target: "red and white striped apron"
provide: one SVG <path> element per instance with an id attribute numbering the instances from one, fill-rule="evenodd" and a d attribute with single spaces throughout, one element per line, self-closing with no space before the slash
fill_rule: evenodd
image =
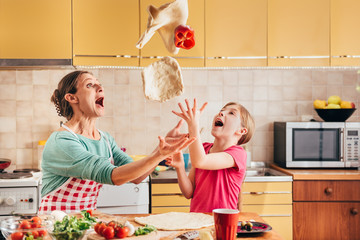
<path id="1" fill-rule="evenodd" d="M 78 212 L 85 209 L 96 209 L 97 198 L 102 184 L 96 182 L 91 180 L 84 180 L 73 177 L 70 177 L 67 181 L 58 188 L 43 197 L 39 209 L 38 214 L 48 214 L 55 210 L 60 210 L 68 213 L 73 212 Z M 111 158 L 110 156 L 109 160 L 113 165 L 114 161 L 112 155 L 111 147 L 106 135 L 99 130 L 102 136 L 106 139 L 110 152 Z M 75 137 L 79 138 L 71 129 L 64 125 L 62 125 L 65 129 L 72 133 Z"/>

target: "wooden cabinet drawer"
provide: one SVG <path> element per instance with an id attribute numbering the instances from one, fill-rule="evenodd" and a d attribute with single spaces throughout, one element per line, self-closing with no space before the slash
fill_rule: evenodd
<path id="1" fill-rule="evenodd" d="M 340 181 L 338 180 L 334 181 L 330 180 L 322 181 L 316 180 L 318 181 L 293 181 L 293 200 L 296 201 L 360 201 L 360 181 L 351 181 L 353 180 L 345 181 Z"/>
<path id="2" fill-rule="evenodd" d="M 292 189 L 292 182 L 244 182 L 242 188 L 242 192 L 289 192 L 291 193 Z"/>
<path id="3" fill-rule="evenodd" d="M 176 183 L 165 183 L 163 184 L 152 184 L 151 186 L 152 190 L 151 188 L 152 195 L 157 194 L 176 194 L 180 193 L 181 195 L 181 191 L 178 184 Z"/>
<path id="4" fill-rule="evenodd" d="M 262 217 L 267 216 L 273 216 L 271 217 L 282 216 L 291 217 L 292 213 L 292 205 L 272 205 L 268 204 L 270 205 L 243 205 L 242 210 L 242 212 L 254 212 L 258 214 Z"/>
<path id="5" fill-rule="evenodd" d="M 186 199 L 183 195 L 165 195 L 161 196 L 152 196 L 152 207 L 161 206 L 190 206 L 190 199 Z"/>

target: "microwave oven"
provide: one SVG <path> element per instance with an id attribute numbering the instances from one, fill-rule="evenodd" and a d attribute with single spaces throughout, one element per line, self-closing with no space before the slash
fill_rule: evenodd
<path id="1" fill-rule="evenodd" d="M 287 168 L 355 168 L 359 167 L 359 150 L 360 128 L 360 122 L 274 122 L 274 162 L 280 166 Z"/>

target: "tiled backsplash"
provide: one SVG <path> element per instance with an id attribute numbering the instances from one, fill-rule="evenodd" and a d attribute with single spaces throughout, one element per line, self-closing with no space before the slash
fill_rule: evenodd
<path id="1" fill-rule="evenodd" d="M 212 118 L 221 108 L 224 104 L 230 101 L 237 101 L 244 105 L 252 114 L 256 121 L 256 131 L 254 136 L 247 146 L 248 150 L 252 152 L 252 161 L 260 161 L 273 162 L 273 121 L 301 121 L 302 117 L 312 115 L 315 119 L 319 119 L 314 110 L 312 102 L 316 99 L 326 99 L 331 95 L 338 95 L 345 100 L 353 101 L 357 106 L 360 102 L 360 94 L 355 90 L 357 78 L 356 70 L 289 69 L 285 70 L 274 69 L 264 70 L 240 70 L 186 69 L 182 70 L 185 86 L 185 91 L 183 95 L 164 103 L 146 100 L 142 90 L 141 69 L 98 69 L 91 70 L 104 86 L 105 90 L 105 103 L 106 115 L 98 121 L 99 129 L 110 132 L 116 140 L 119 146 L 127 147 L 127 154 L 149 154 L 158 144 L 157 135 L 164 136 L 168 130 L 175 126 L 179 118 L 170 111 L 178 109 L 177 103 L 187 98 L 191 99 L 196 97 L 199 103 L 210 102 L 201 119 L 202 141 L 214 141 L 210 133 Z M 46 140 L 53 130 L 58 129 L 60 120 L 65 120 L 57 116 L 55 108 L 50 101 L 50 97 L 58 82 L 64 75 L 74 70 L 2 70 L 0 76 L 0 158 L 10 158 L 15 168 L 25 168 L 36 167 L 38 158 L 37 147 L 39 140 Z M 357 110 L 348 121 L 359 121 L 359 114 Z"/>

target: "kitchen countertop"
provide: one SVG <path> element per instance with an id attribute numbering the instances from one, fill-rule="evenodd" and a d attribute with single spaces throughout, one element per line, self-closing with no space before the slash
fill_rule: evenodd
<path id="1" fill-rule="evenodd" d="M 271 164 L 270 167 L 284 173 L 292 176 L 293 180 L 360 180 L 360 172 L 359 170 L 347 169 L 287 169 L 280 167 L 279 166 L 275 164 Z"/>
<path id="2" fill-rule="evenodd" d="M 267 239 L 276 240 L 281 240 L 283 239 L 274 229 L 268 232 L 260 233 L 254 233 L 244 234 L 237 238 L 237 239 L 260 240 L 269 240 Z M 111 217 L 115 219 L 118 217 L 123 217 L 135 226 L 140 226 L 134 220 L 135 217 L 141 217 L 151 215 L 149 214 L 122 214 L 110 215 L 104 214 L 98 211 L 94 211 L 94 216 L 99 217 L 97 218 L 102 219 L 105 217 L 104 221 L 111 221 Z M 158 236 L 153 239 L 166 240 L 173 240 L 177 236 L 187 231 L 158 231 Z M 254 220 L 257 222 L 265 222 L 258 214 L 249 212 L 241 212 L 239 215 L 239 221 L 245 221 Z M 104 240 L 106 239 L 99 236 L 98 238 L 90 238 L 93 240 Z M 214 227 L 209 227 L 212 231 L 214 231 Z"/>
<path id="3" fill-rule="evenodd" d="M 292 177 L 288 174 L 286 174 L 282 172 L 271 169 L 268 170 L 276 175 L 275 176 L 271 175 L 272 176 L 246 176 L 244 180 L 244 182 L 269 182 L 288 181 L 292 181 Z M 165 170 L 167 171 L 163 171 L 157 172 L 157 175 L 152 174 L 151 177 L 151 183 L 178 183 L 177 175 L 175 170 Z"/>

